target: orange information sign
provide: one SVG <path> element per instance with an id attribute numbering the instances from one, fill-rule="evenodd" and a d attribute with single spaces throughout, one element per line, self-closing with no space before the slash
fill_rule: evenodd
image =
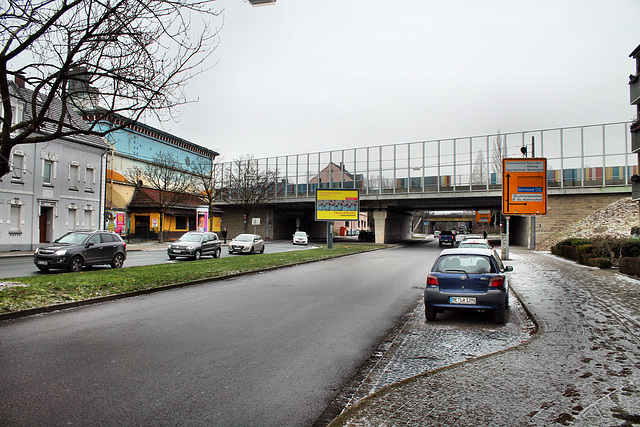
<path id="1" fill-rule="evenodd" d="M 520 159 L 504 158 L 502 162 L 502 213 L 506 216 L 514 215 L 518 216 L 527 215 L 546 215 L 547 205 L 547 165 L 546 158 L 526 158 Z"/>
<path id="2" fill-rule="evenodd" d="M 476 223 L 490 223 L 491 221 L 491 210 L 485 209 L 487 210 L 477 210 L 476 213 Z"/>

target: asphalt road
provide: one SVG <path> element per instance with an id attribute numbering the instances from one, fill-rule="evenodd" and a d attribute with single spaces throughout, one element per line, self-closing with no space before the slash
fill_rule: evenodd
<path id="1" fill-rule="evenodd" d="M 423 291 L 426 274 L 439 250 L 435 241 L 373 252 L 117 301 L 9 321 L 0 322 L 0 419 L 3 425 L 188 425 L 298 426 L 312 424 L 407 311 L 413 307 Z"/>
<path id="2" fill-rule="evenodd" d="M 23 254 L 19 256 L 8 256 L 0 257 L 0 279 L 7 278 L 33 276 L 64 273 L 68 271 L 65 270 L 51 270 L 47 272 L 42 272 L 37 269 L 33 262 L 33 256 L 30 254 Z M 174 263 L 189 262 L 190 258 L 178 258 L 174 260 L 169 260 L 165 249 L 149 250 L 128 251 L 124 267 L 142 266 L 166 263 Z M 265 252 L 271 253 L 291 251 L 312 248 L 314 244 L 309 244 L 308 246 L 294 245 L 290 242 L 269 242 L 266 246 Z M 248 256 L 250 255 L 229 254 L 227 248 L 222 247 L 221 257 L 227 257 Z M 109 269 L 112 267 L 106 266 L 95 266 L 94 269 Z M 258 253 L 252 256 L 259 256 Z"/>

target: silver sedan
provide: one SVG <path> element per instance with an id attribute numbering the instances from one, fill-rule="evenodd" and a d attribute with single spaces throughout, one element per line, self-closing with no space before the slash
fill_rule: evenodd
<path id="1" fill-rule="evenodd" d="M 252 234 L 240 234 L 229 243 L 228 248 L 229 254 L 238 253 L 247 253 L 252 254 L 256 252 L 263 253 L 265 249 L 265 245 L 264 241 L 260 235 Z"/>

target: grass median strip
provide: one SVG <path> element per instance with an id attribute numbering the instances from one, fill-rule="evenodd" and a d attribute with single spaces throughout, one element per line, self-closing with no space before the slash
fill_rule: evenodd
<path id="1" fill-rule="evenodd" d="M 238 274 L 254 272 L 270 268 L 292 265 L 378 249 L 386 246 L 371 244 L 335 244 L 331 250 L 324 248 L 248 256 L 241 255 L 216 259 L 208 259 L 117 269 L 85 270 L 80 273 L 70 273 L 52 274 L 6 279 L 0 289 L 0 314 L 102 297 L 157 288 L 178 283 L 220 278 Z"/>

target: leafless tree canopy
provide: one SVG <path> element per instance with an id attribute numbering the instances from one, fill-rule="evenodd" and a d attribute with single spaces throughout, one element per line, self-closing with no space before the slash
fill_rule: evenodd
<path id="1" fill-rule="evenodd" d="M 199 191 L 199 196 L 209 207 L 210 212 L 215 201 L 218 199 L 220 191 L 219 184 L 220 178 L 218 175 L 218 169 L 214 168 L 211 160 L 197 157 L 199 158 L 192 160 L 189 171 L 193 176 L 194 180 L 194 184 Z"/>
<path id="2" fill-rule="evenodd" d="M 125 172 L 125 177 L 134 185 L 139 186 L 141 182 L 147 187 L 156 191 L 157 197 L 146 197 L 151 206 L 160 213 L 160 230 L 164 231 L 164 214 L 170 209 L 177 205 L 182 201 L 186 194 L 190 194 L 194 189 L 194 178 L 190 173 L 180 168 L 180 164 L 177 158 L 170 153 L 158 152 L 153 158 L 152 162 L 145 164 L 144 168 L 135 167 L 130 169 Z M 160 243 L 163 241 L 162 231 L 159 236 Z"/>
<path id="3" fill-rule="evenodd" d="M 506 144 L 506 140 L 505 136 L 500 133 L 500 130 L 498 130 L 496 137 L 492 142 L 490 157 L 490 172 L 498 174 L 500 176 L 502 172 L 502 158 L 506 156 L 507 150 Z"/>
<path id="4" fill-rule="evenodd" d="M 92 113 L 93 124 L 115 114 L 137 121 L 145 111 L 155 112 L 162 120 L 177 113 L 174 108 L 187 102 L 183 88 L 187 80 L 212 65 L 206 60 L 214 50 L 217 42 L 219 15 L 212 7 L 212 0 L 5 0 L 1 3 L 0 28 L 0 95 L 2 99 L 2 126 L 0 140 L 0 177 L 8 172 L 8 156 L 12 147 L 18 144 L 47 141 L 61 137 L 82 134 L 104 135 L 108 130 L 72 122 L 68 108 Z M 23 120 L 14 120 L 9 95 L 25 97 L 26 108 Z M 21 77 L 28 85 L 29 91 L 12 91 L 10 82 Z M 60 106 L 51 108 L 57 102 Z"/>
<path id="5" fill-rule="evenodd" d="M 224 187 L 222 191 L 222 199 L 230 205 L 235 207 L 242 211 L 247 216 L 257 207 L 276 197 L 278 193 L 277 185 L 278 181 L 278 171 L 266 170 L 261 169 L 258 163 L 251 155 L 249 155 L 233 160 L 231 168 L 224 170 Z"/>

